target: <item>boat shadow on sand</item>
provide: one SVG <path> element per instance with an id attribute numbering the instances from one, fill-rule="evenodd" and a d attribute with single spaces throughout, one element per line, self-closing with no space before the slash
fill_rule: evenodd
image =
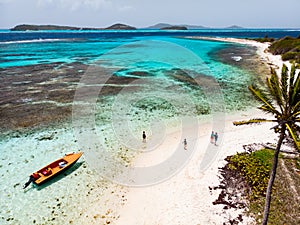
<path id="1" fill-rule="evenodd" d="M 81 162 L 77 162 L 69 168 L 61 173 L 52 178 L 48 181 L 47 182 L 40 185 L 38 185 L 33 183 L 28 189 L 24 190 L 25 193 L 33 189 L 41 190 L 47 187 L 68 176 L 75 172 L 76 170 L 80 168 L 85 161 L 79 161 Z"/>

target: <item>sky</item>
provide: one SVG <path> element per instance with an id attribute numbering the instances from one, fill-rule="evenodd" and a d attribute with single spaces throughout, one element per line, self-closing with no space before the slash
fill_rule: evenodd
<path id="1" fill-rule="evenodd" d="M 172 0 L 0 0 L 0 28 L 11 28 L 19 24 L 45 24 L 66 25 L 82 27 L 107 27 L 116 23 L 124 23 L 139 28 L 147 27 L 159 23 L 167 23 L 175 25 L 187 24 L 190 25 L 200 25 L 208 27 L 220 28 L 235 25 L 250 28 L 300 28 L 300 20 L 299 18 L 300 0 L 286 0 L 282 1 L 274 0 Z"/>

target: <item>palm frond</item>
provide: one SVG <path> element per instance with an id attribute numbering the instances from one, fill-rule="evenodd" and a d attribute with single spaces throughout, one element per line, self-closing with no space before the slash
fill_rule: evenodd
<path id="1" fill-rule="evenodd" d="M 299 124 L 298 126 L 297 123 L 296 123 L 292 125 L 296 126 L 295 127 L 295 130 L 299 130 L 300 128 Z"/>
<path id="2" fill-rule="evenodd" d="M 259 118 L 254 118 L 256 119 L 252 119 L 245 121 L 235 121 L 232 123 L 236 126 L 244 125 L 255 124 L 259 124 L 263 122 L 277 122 L 277 120 L 271 120 Z"/>
<path id="3" fill-rule="evenodd" d="M 296 103 L 296 104 L 291 105 L 291 112 L 296 112 L 300 111 L 300 101 L 299 99 Z"/>
<path id="4" fill-rule="evenodd" d="M 283 63 L 281 74 L 281 91 L 283 98 L 286 104 L 287 102 L 288 104 L 288 96 L 289 98 L 288 91 L 288 77 L 289 79 L 288 73 L 288 69 L 286 65 L 284 64 Z"/>
<path id="5" fill-rule="evenodd" d="M 249 89 L 255 98 L 259 101 L 263 103 L 263 106 L 266 106 L 265 109 L 269 109 L 270 111 L 270 113 L 277 113 L 275 114 L 279 113 L 272 104 L 271 102 L 272 102 L 262 91 L 257 88 L 253 86 L 249 86 Z"/>
<path id="6" fill-rule="evenodd" d="M 263 104 L 265 105 L 263 105 L 257 108 L 267 113 L 276 114 L 274 115 L 279 115 L 279 113 L 276 109 L 272 108 L 271 108 L 267 105 Z"/>
<path id="7" fill-rule="evenodd" d="M 283 104 L 282 93 L 279 82 L 279 79 L 275 71 L 273 70 L 272 69 L 272 73 L 270 78 L 267 78 L 267 84 L 271 95 L 276 101 L 278 106 L 280 107 L 281 111 L 282 113 L 284 105 Z"/>
<path id="8" fill-rule="evenodd" d="M 292 97 L 294 86 L 294 82 L 296 71 L 295 64 L 293 64 L 291 68 L 289 82 L 289 104 L 292 105 L 293 105 Z"/>
<path id="9" fill-rule="evenodd" d="M 295 130 L 290 126 L 287 124 L 286 123 L 287 130 L 288 128 L 289 133 L 291 136 L 298 151 L 300 151 L 300 142 Z"/>
<path id="10" fill-rule="evenodd" d="M 295 118 L 299 116 L 300 116 L 300 111 L 298 111 L 300 110 L 296 111 L 292 114 L 291 115 Z"/>
<path id="11" fill-rule="evenodd" d="M 294 85 L 292 96 L 291 102 L 292 100 L 293 104 L 294 102 L 299 101 L 300 89 L 300 72 L 299 72 L 296 77 L 296 79 Z"/>

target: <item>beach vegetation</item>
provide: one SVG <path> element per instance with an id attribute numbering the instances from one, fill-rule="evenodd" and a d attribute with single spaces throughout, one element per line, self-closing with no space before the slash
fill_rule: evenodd
<path id="1" fill-rule="evenodd" d="M 241 176 L 245 177 L 246 181 L 250 187 L 249 198 L 254 200 L 266 194 L 267 186 L 272 165 L 273 151 L 266 149 L 254 152 L 250 154 L 246 152 L 238 153 L 228 158 L 228 168 L 232 170 L 237 170 Z"/>
<path id="2" fill-rule="evenodd" d="M 225 166 L 233 171 L 237 171 L 239 176 L 244 177 L 247 184 L 248 189 L 246 189 L 249 198 L 249 205 L 248 203 L 249 210 L 247 214 L 255 219 L 257 223 L 261 223 L 263 219 L 262 213 L 265 198 L 264 197 L 268 183 L 268 175 L 272 168 L 272 160 L 274 155 L 274 151 L 270 149 L 263 149 L 252 152 L 248 152 L 238 153 L 235 155 L 227 157 L 228 164 Z M 299 216 L 299 207 L 297 199 L 300 196 L 295 196 L 295 194 L 299 193 L 300 187 L 299 165 L 300 161 L 299 157 L 292 157 L 283 153 L 279 155 L 278 172 L 272 190 L 272 204 L 270 208 L 268 223 L 276 225 L 287 224 L 299 224 L 300 220 Z M 239 181 L 244 179 L 236 177 L 232 179 Z M 264 173 L 265 169 L 269 171 L 268 173 Z M 289 176 L 293 177 L 291 182 Z M 232 175 L 234 173 L 226 172 Z"/>
<path id="3" fill-rule="evenodd" d="M 265 205 L 262 224 L 266 225 L 268 221 L 272 193 L 272 189 L 275 179 L 278 163 L 279 154 L 283 141 L 288 138 L 292 140 L 295 147 L 300 152 L 299 128 L 300 116 L 300 73 L 296 74 L 295 64 L 292 67 L 290 72 L 285 64 L 284 66 L 283 64 L 280 79 L 279 77 L 274 69 L 271 69 L 271 76 L 266 78 L 266 88 L 259 87 L 254 85 L 249 86 L 249 89 L 252 94 L 259 102 L 261 104 L 258 108 L 264 112 L 273 115 L 273 119 L 258 118 L 245 121 L 234 122 L 234 125 L 243 125 L 267 122 L 269 122 L 276 125 L 271 128 L 280 135 L 279 136 L 273 158 L 272 167 L 266 193 Z"/>
<path id="4" fill-rule="evenodd" d="M 269 47 L 270 52 L 273 54 L 277 55 L 281 55 L 283 60 L 287 60 L 292 61 L 298 63 L 300 63 L 300 38 L 287 37 L 283 37 L 285 38 L 282 38 L 273 42 Z"/>
<path id="5" fill-rule="evenodd" d="M 295 59 L 296 57 L 297 59 L 297 54 L 299 53 L 296 52 L 287 52 L 282 55 L 282 60 L 286 61 Z"/>
<path id="6" fill-rule="evenodd" d="M 261 38 L 256 38 L 252 39 L 255 40 L 255 41 L 263 43 L 268 42 L 274 42 L 275 40 L 275 38 L 270 38 L 266 35 L 265 37 Z"/>

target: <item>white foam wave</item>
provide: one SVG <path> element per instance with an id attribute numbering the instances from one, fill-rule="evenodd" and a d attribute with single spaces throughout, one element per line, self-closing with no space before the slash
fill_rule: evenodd
<path id="1" fill-rule="evenodd" d="M 27 43 L 42 42 L 49 42 L 60 41 L 63 39 L 31 39 L 33 40 L 28 40 L 12 41 L 8 41 L 0 42 L 0 44 L 14 44 Z"/>

